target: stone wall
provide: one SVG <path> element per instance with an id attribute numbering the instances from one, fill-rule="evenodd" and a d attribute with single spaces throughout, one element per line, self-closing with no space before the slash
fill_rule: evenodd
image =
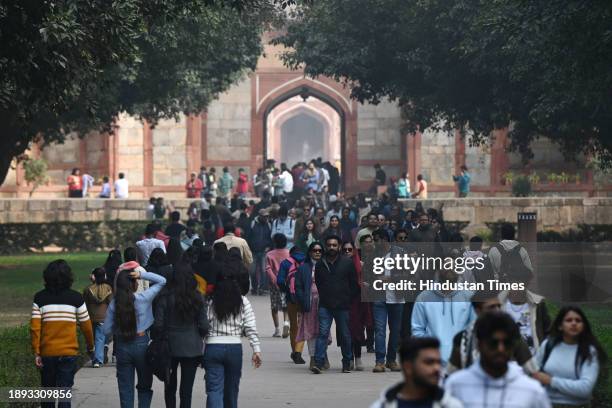
<path id="1" fill-rule="evenodd" d="M 612 224 L 612 198 L 581 198 L 567 197 L 563 198 L 531 197 L 529 198 L 475 198 L 453 199 L 405 200 L 401 201 L 406 208 L 414 208 L 418 201 L 426 208 L 439 208 L 443 204 L 444 218 L 448 221 L 468 221 L 469 225 L 464 232 L 472 234 L 486 227 L 486 222 L 508 221 L 516 222 L 518 212 L 538 212 L 538 231 L 555 230 L 560 231 L 575 227 L 579 224 Z M 10 199 L 0 199 L 0 223 L 21 223 L 67 221 L 81 222 L 86 221 L 133 220 L 144 220 L 148 201 L 140 199 L 114 200 L 92 199 Z M 166 200 L 166 202 L 184 214 L 192 200 L 185 199 Z"/>
<path id="2" fill-rule="evenodd" d="M 245 78 L 217 99 L 211 103 L 207 111 L 207 155 L 206 160 L 220 161 L 233 160 L 251 160 L 251 83 L 250 78 Z"/>
<path id="3" fill-rule="evenodd" d="M 169 120 L 162 120 L 152 129 L 153 171 L 153 185 L 158 186 L 164 186 L 181 185 L 185 183 L 187 171 L 186 144 L 186 119 L 184 115 L 181 115 L 179 121 Z"/>
<path id="4" fill-rule="evenodd" d="M 129 182 L 130 186 L 142 186 L 144 182 L 144 157 L 143 153 L 144 131 L 142 122 L 134 117 L 122 113 L 118 122 L 119 127 L 117 131 L 116 171 L 124 173 Z M 113 178 L 117 175 L 111 175 Z"/>
<path id="5" fill-rule="evenodd" d="M 454 133 L 438 131 L 427 130 L 422 133 L 421 150 L 421 168 L 420 172 L 429 184 L 434 184 L 438 186 L 451 186 L 454 184 L 452 177 L 455 172 L 454 153 L 455 155 L 455 140 Z M 451 197 L 455 193 L 450 193 Z"/>
<path id="6" fill-rule="evenodd" d="M 358 105 L 357 125 L 358 129 L 357 136 L 357 155 L 359 160 L 373 160 L 377 161 L 388 160 L 401 160 L 402 156 L 401 145 L 401 126 L 402 122 L 400 109 L 395 103 L 384 101 L 376 105 L 366 103 Z M 374 179 L 374 170 L 372 166 L 358 166 L 358 180 L 369 180 Z M 385 165 L 384 169 L 388 177 L 400 177 L 400 166 L 390 165 Z"/>

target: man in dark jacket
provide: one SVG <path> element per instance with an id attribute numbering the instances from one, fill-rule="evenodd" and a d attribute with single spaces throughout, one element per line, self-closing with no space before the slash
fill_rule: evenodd
<path id="1" fill-rule="evenodd" d="M 268 288 L 267 275 L 265 271 L 265 253 L 272 247 L 271 232 L 271 227 L 268 221 L 269 212 L 265 209 L 260 209 L 257 216 L 253 222 L 248 238 L 248 243 L 253 255 L 253 262 L 250 269 L 251 281 L 251 289 L 253 295 L 264 295 Z"/>
<path id="2" fill-rule="evenodd" d="M 348 325 L 350 304 L 352 299 L 359 295 L 359 288 L 356 279 L 355 267 L 351 259 L 339 255 L 340 245 L 340 237 L 333 235 L 328 235 L 325 241 L 326 248 L 325 257 L 315 265 L 315 280 L 319 294 L 319 333 L 316 344 L 315 363 L 312 369 L 313 373 L 320 374 L 323 368 L 330 328 L 333 320 L 335 320 L 338 330 L 342 354 L 343 373 L 350 373 L 350 363 L 352 356 L 351 338 Z"/>

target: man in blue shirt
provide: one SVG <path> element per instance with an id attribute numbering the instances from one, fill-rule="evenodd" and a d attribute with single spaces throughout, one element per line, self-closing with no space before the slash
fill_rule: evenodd
<path id="1" fill-rule="evenodd" d="M 471 178 L 466 165 L 462 165 L 460 169 L 462 174 L 453 176 L 453 180 L 458 184 L 459 193 L 459 197 L 467 197 L 470 191 L 470 184 Z"/>

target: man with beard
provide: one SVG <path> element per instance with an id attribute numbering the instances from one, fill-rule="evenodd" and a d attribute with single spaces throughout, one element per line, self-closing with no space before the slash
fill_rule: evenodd
<path id="1" fill-rule="evenodd" d="M 353 358 L 351 339 L 349 328 L 349 311 L 352 299 L 360 295 L 359 288 L 356 278 L 355 266 L 352 260 L 340 255 L 340 237 L 330 234 L 325 241 L 326 248 L 324 258 L 315 265 L 315 280 L 319 295 L 319 333 L 316 341 L 315 364 L 311 369 L 313 373 L 320 374 L 324 368 L 330 330 L 333 320 L 338 328 L 339 338 L 342 354 L 342 373 L 350 373 L 350 363 Z"/>
<path id="2" fill-rule="evenodd" d="M 360 238 L 365 235 L 372 235 L 373 232 L 379 228 L 378 214 L 373 211 L 368 214 L 366 227 L 359 230 L 356 236 L 355 241 L 355 246 L 358 250 L 360 247 Z"/>
<path id="3" fill-rule="evenodd" d="M 404 381 L 384 391 L 379 400 L 372 404 L 370 408 L 462 408 L 463 404 L 438 386 L 441 375 L 442 365 L 439 348 L 440 344 L 436 338 L 408 338 L 401 344 L 400 351 L 401 369 L 403 373 Z"/>
<path id="4" fill-rule="evenodd" d="M 520 340 L 520 332 L 512 317 L 502 312 L 490 312 L 482 315 L 476 322 L 475 331 L 480 359 L 468 368 L 452 374 L 446 382 L 446 389 L 467 407 L 474 408 L 497 407 L 545 408 L 551 407 L 548 397 L 543 387 L 535 380 L 525 375 L 522 369 L 514 362 L 510 362 L 515 348 Z"/>

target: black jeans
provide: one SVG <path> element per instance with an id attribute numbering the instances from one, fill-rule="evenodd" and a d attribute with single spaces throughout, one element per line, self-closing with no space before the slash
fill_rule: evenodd
<path id="1" fill-rule="evenodd" d="M 170 380 L 166 383 L 164 396 L 166 405 L 167 408 L 172 408 L 176 407 L 177 374 L 179 363 L 181 368 L 181 379 L 179 392 L 180 400 L 180 408 L 191 408 L 192 392 L 196 371 L 202 360 L 201 356 L 196 357 L 172 357 Z"/>
<path id="2" fill-rule="evenodd" d="M 43 366 L 41 372 L 41 387 L 52 387 L 71 388 L 74 383 L 74 378 L 77 367 L 77 356 L 60 356 L 58 357 L 43 357 L 42 360 Z M 60 402 L 56 405 L 60 408 L 69 408 L 71 405 L 70 401 Z M 55 402 L 48 402 L 44 403 L 41 403 L 41 407 L 44 408 L 56 407 Z"/>

